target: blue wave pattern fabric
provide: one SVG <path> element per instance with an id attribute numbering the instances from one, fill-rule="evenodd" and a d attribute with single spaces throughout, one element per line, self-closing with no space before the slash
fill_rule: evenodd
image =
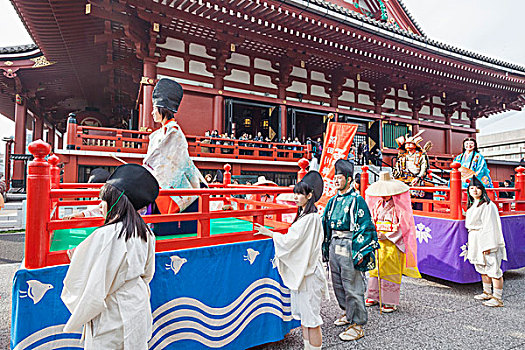
<path id="1" fill-rule="evenodd" d="M 271 240 L 246 242 L 170 252 L 156 253 L 156 274 L 150 284 L 153 315 L 153 333 L 148 349 L 242 349 L 282 339 L 291 329 L 299 326 L 299 322 L 292 320 L 290 308 L 290 292 L 284 285 L 273 263 L 274 249 Z M 62 329 L 70 314 L 60 299 L 63 279 L 67 271 L 67 265 L 34 270 L 20 269 L 15 275 L 13 287 L 13 300 L 11 349 L 32 349 L 44 344 L 48 348 L 81 349 L 80 333 L 62 333 Z"/>

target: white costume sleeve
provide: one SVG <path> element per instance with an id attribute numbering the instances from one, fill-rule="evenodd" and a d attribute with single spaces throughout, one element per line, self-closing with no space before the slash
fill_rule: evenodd
<path id="1" fill-rule="evenodd" d="M 320 217 L 316 212 L 305 216 L 293 223 L 286 234 L 282 234 L 276 233 L 273 238 L 278 269 L 285 285 L 292 290 L 298 290 L 305 276 L 313 274 L 317 265 L 321 258 L 321 247 L 323 239 L 323 231 Z"/>
<path id="2" fill-rule="evenodd" d="M 483 239 L 481 243 L 481 247 L 482 251 L 491 250 L 491 252 L 496 252 L 501 249 L 503 254 L 502 257 L 503 260 L 507 260 L 505 245 L 502 229 L 501 220 L 496 205 L 492 201 L 486 205 L 481 216 L 482 222 L 482 235 Z"/>
<path id="3" fill-rule="evenodd" d="M 125 261 L 126 253 L 125 244 L 122 244 L 123 239 L 116 239 L 115 225 L 110 225 L 96 230 L 75 249 L 67 274 L 64 280 L 64 286 L 61 297 L 63 302 L 72 314 L 64 328 L 64 332 L 70 332 L 78 330 L 82 325 L 86 324 L 106 309 L 105 300 L 111 290 L 115 290 L 124 283 L 124 276 L 119 275 L 119 270 Z"/>

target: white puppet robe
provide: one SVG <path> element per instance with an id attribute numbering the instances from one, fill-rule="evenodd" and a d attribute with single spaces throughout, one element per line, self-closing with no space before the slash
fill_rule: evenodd
<path id="1" fill-rule="evenodd" d="M 147 154 L 143 161 L 144 167 L 148 169 L 157 180 L 161 189 L 166 189 L 199 188 L 202 175 L 191 159 L 188 152 L 188 144 L 186 138 L 179 125 L 173 120 L 171 120 L 159 129 L 150 134 Z M 198 196 L 169 196 L 177 205 L 181 212 L 194 202 Z M 159 197 L 156 202 L 158 203 L 163 198 Z"/>
<path id="2" fill-rule="evenodd" d="M 320 287 L 325 288 L 326 284 L 326 279 L 322 265 L 321 247 L 324 238 L 324 234 L 320 216 L 316 213 L 312 213 L 299 218 L 296 222 L 291 225 L 286 234 L 275 233 L 273 239 L 275 250 L 275 261 L 280 275 L 286 287 L 292 290 L 301 290 L 305 278 L 314 274 L 318 268 L 322 273 L 324 281 Z"/>
<path id="3" fill-rule="evenodd" d="M 148 235 L 148 243 L 136 236 L 125 241 L 125 237 L 117 238 L 123 224 L 119 223 L 98 228 L 75 249 L 64 283 L 61 299 L 72 314 L 64 328 L 64 332 L 76 332 L 83 326 L 84 349 L 148 349 L 147 343 L 151 336 L 152 324 L 149 283 L 153 277 L 155 266 L 155 240 L 153 235 Z"/>
<path id="4" fill-rule="evenodd" d="M 475 200 L 471 207 L 467 210 L 466 214 L 465 225 L 468 231 L 468 244 L 467 257 L 472 264 L 485 265 L 485 260 L 483 255 L 483 251 L 490 250 L 491 253 L 495 253 L 499 255 L 502 260 L 507 260 L 507 256 L 505 246 L 500 217 L 496 206 L 493 202 L 485 203 L 478 207 L 479 202 Z"/>

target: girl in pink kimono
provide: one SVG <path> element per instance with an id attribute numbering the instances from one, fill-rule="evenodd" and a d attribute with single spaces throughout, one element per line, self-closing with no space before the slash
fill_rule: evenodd
<path id="1" fill-rule="evenodd" d="M 381 303 L 381 311 L 387 313 L 394 312 L 399 304 L 401 282 L 403 274 L 412 277 L 421 278 L 417 268 L 415 229 L 408 186 L 400 181 L 392 179 L 389 172 L 381 172 L 379 181 L 370 186 L 366 192 L 366 200 L 377 229 L 380 247 L 377 257 L 376 269 L 370 271 L 370 277 L 368 283 L 366 306 L 372 306 Z"/>

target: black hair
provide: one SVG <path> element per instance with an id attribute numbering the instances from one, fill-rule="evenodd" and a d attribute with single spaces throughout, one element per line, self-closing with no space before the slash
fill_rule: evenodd
<path id="1" fill-rule="evenodd" d="M 171 120 L 169 119 L 174 119 L 174 112 L 166 108 L 162 107 L 157 107 L 158 112 L 162 115 L 162 119 Z"/>
<path id="2" fill-rule="evenodd" d="M 479 153 L 476 139 L 471 137 L 468 137 L 464 139 L 462 145 L 462 152 L 463 154 L 466 150 L 465 146 L 465 142 L 469 141 L 473 141 L 474 143 L 474 147 L 473 151 Z"/>
<path id="3" fill-rule="evenodd" d="M 118 235 L 118 238 L 124 237 L 126 241 L 135 236 L 140 237 L 143 241 L 147 242 L 147 238 L 148 234 L 152 234 L 150 230 L 127 197 L 124 193 L 112 185 L 107 183 L 100 189 L 100 199 L 107 202 L 107 208 L 108 212 L 105 219 L 104 226 L 120 222 L 122 222 L 122 228 Z"/>
<path id="4" fill-rule="evenodd" d="M 471 195 L 469 189 L 471 187 L 477 187 L 477 188 L 482 190 L 482 194 L 478 204 L 478 207 L 484 203 L 490 203 L 491 201 L 484 186 L 482 185 L 472 184 L 472 182 L 468 185 L 467 192 L 468 197 L 467 204 L 467 209 L 469 209 L 472 205 L 474 203 L 474 199 Z"/>
<path id="5" fill-rule="evenodd" d="M 311 213 L 317 213 L 317 209 L 315 205 L 315 201 L 314 197 L 313 188 L 308 184 L 300 180 L 294 187 L 293 193 L 297 194 L 301 194 L 307 196 L 310 194 L 312 194 L 311 198 L 309 198 L 304 208 L 298 206 L 297 214 L 293 222 L 295 222 L 301 217 Z"/>

